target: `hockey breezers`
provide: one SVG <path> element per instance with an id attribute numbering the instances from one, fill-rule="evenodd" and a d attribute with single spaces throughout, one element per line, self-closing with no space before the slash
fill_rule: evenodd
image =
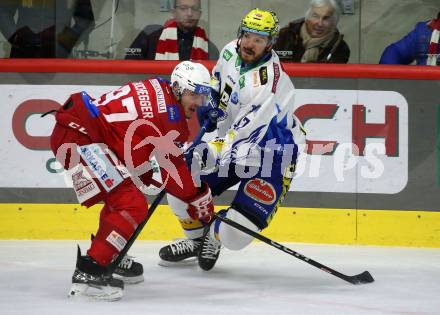
<path id="1" fill-rule="evenodd" d="M 157 196 L 150 206 L 147 217 L 138 225 L 133 234 L 124 247 L 119 253 L 115 260 L 107 266 L 107 275 L 112 275 L 119 264 L 128 252 L 131 247 L 158 206 L 166 193 L 164 188 Z M 206 131 L 207 126 L 211 122 L 207 121 L 201 128 L 198 134 L 195 138 L 192 144 L 188 149 L 187 152 L 191 152 L 192 148 L 194 148 L 201 140 Z"/>
<path id="2" fill-rule="evenodd" d="M 216 215 L 215 214 L 215 218 L 239 230 L 244 233 L 249 235 L 265 243 L 299 259 L 319 269 L 337 277 L 350 283 L 356 285 L 361 284 L 365 284 L 369 283 L 374 282 L 374 279 L 370 273 L 366 271 L 357 275 L 349 276 L 341 273 L 318 262 L 305 256 L 282 245 L 264 236 L 249 229 L 234 221 L 222 216 Z"/>

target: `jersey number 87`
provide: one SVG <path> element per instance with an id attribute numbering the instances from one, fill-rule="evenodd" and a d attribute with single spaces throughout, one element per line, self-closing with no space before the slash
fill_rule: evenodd
<path id="1" fill-rule="evenodd" d="M 125 85 L 114 91 L 108 93 L 104 95 L 99 99 L 92 102 L 97 106 L 105 106 L 115 100 L 121 100 L 116 103 L 114 102 L 110 105 L 120 104 L 124 107 L 125 111 L 109 114 L 103 114 L 106 120 L 110 123 L 114 122 L 131 121 L 135 120 L 138 116 L 133 96 L 125 97 L 131 92 L 131 88 L 129 85 Z"/>

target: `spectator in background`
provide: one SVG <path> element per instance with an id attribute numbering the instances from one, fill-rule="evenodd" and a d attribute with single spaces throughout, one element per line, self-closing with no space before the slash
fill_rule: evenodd
<path id="1" fill-rule="evenodd" d="M 79 38 L 85 30 L 94 25 L 94 17 L 91 5 L 90 0 L 75 0 L 73 10 L 73 16 L 74 24 L 70 27 L 70 22 L 71 16 L 67 6 L 67 1 L 36 1 L 14 0 L 3 0 L 0 5 L 0 30 L 11 45 L 10 58 L 45 58 L 68 57 Z M 55 16 L 62 11 L 63 16 Z M 17 19 L 14 18 L 17 13 Z"/>
<path id="2" fill-rule="evenodd" d="M 174 0 L 172 11 L 173 18 L 169 20 L 162 26 L 149 25 L 139 34 L 127 51 L 125 59 L 171 60 L 197 60 L 218 59 L 218 49 L 208 39 L 205 30 L 198 25 L 201 14 L 201 4 L 200 0 Z"/>
<path id="3" fill-rule="evenodd" d="M 437 17 L 438 18 L 425 22 L 421 22 L 417 23 L 414 29 L 397 42 L 393 43 L 385 48 L 380 59 L 380 64 L 409 64 L 415 61 L 417 65 L 432 65 L 430 66 L 440 65 L 440 49 L 439 45 L 440 23 L 440 10 Z"/>
<path id="4" fill-rule="evenodd" d="M 278 53 L 281 61 L 309 63 L 307 62 L 330 63 L 347 63 L 350 55 L 350 49 L 337 28 L 340 12 L 339 7 L 335 0 L 311 0 L 307 11 L 304 18 L 291 22 L 285 27 L 280 30 L 279 38 L 274 46 L 274 50 Z"/>

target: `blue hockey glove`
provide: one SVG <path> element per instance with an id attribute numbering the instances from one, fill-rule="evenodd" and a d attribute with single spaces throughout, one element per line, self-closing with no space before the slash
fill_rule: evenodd
<path id="1" fill-rule="evenodd" d="M 198 120 L 201 127 L 205 125 L 206 121 L 208 122 L 206 129 L 207 133 L 213 132 L 217 127 L 217 119 L 220 112 L 217 110 L 220 98 L 220 94 L 215 90 L 211 88 L 211 92 L 208 98 L 208 105 L 199 107 L 197 113 Z"/>
<path id="2" fill-rule="evenodd" d="M 217 129 L 217 124 L 218 110 L 209 106 L 200 106 L 197 110 L 197 115 L 200 126 L 203 126 L 208 122 L 206 126 L 206 132 L 208 133 L 212 132 Z"/>

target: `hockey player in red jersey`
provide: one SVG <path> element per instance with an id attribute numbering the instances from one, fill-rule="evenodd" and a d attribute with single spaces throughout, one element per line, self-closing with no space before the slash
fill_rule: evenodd
<path id="1" fill-rule="evenodd" d="M 159 185 L 152 178 L 153 171 L 149 161 L 154 156 L 160 165 L 164 189 L 190 204 L 188 214 L 196 220 L 210 221 L 213 211 L 212 197 L 209 187 L 202 183 L 201 187 L 196 186 L 184 159 L 181 148 L 188 139 L 189 132 L 186 119 L 190 118 L 200 105 L 204 104 L 207 96 L 210 92 L 210 74 L 203 65 L 185 60 L 176 66 L 171 76 L 171 82 L 158 78 L 127 84 L 112 92 L 106 94 L 97 99 L 93 99 L 84 92 L 72 94 L 62 107 L 56 114 L 56 123 L 51 138 L 51 147 L 58 160 L 64 167 L 72 180 L 73 187 L 80 203 L 88 207 L 101 201 L 105 203 L 100 213 L 99 228 L 85 256 L 81 256 L 79 248 L 76 269 L 73 275 L 70 295 L 87 295 L 106 300 L 116 300 L 122 298 L 124 282 L 135 282 L 143 280 L 143 266 L 127 257 L 120 263 L 113 276 L 106 275 L 106 268 L 124 247 L 140 222 L 146 218 L 148 211 L 148 203 L 140 190 L 143 185 Z M 89 292 L 97 288 L 99 293 Z M 122 280 L 115 277 L 126 276 Z"/>

